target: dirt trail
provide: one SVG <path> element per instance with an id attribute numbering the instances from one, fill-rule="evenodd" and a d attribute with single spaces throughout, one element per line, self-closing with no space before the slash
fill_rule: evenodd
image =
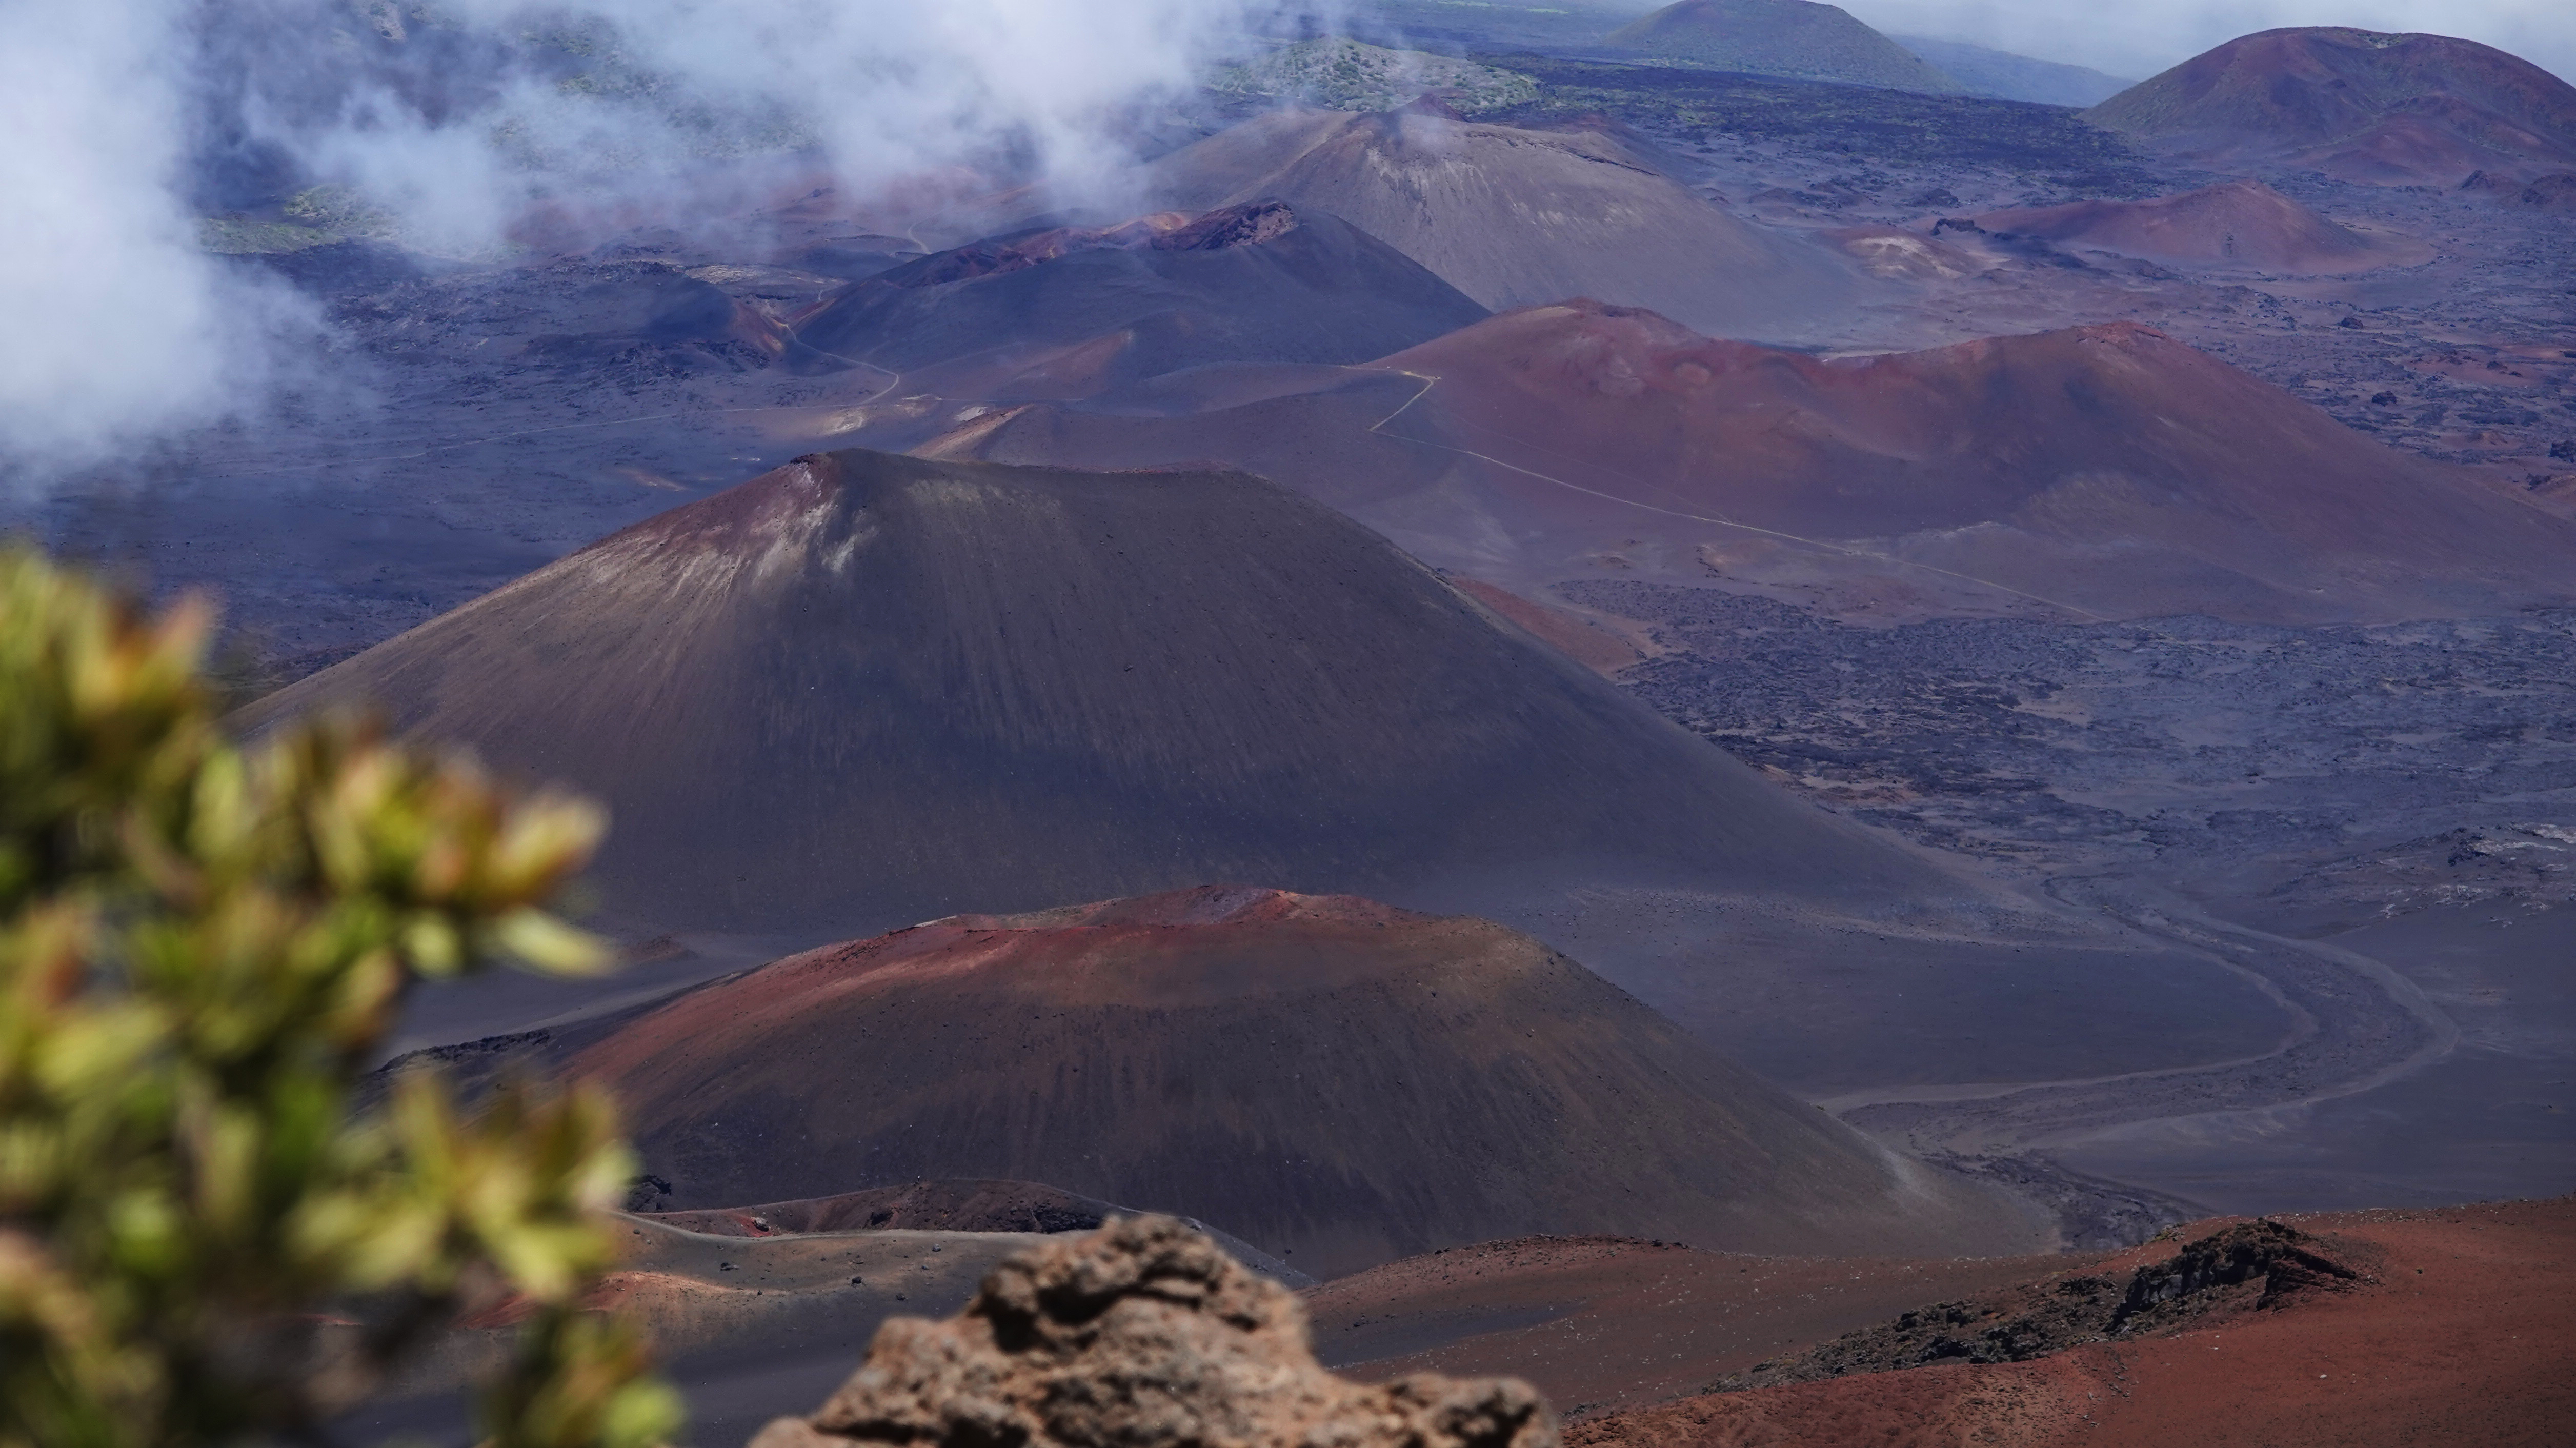
<path id="1" fill-rule="evenodd" d="M 2330 945 L 2294 940 L 2215 919 L 2168 890 L 2134 878 L 2066 876 L 2048 882 L 2052 897 L 2223 962 L 2261 987 L 2291 1017 L 2291 1027 L 2275 1050 L 2202 1066 L 2033 1083 L 1973 1083 L 1847 1094 L 1821 1104 L 1866 1130 L 1935 1156 L 2008 1154 L 2078 1143 L 2119 1127 L 2200 1116 L 2273 1113 L 2367 1091 L 2447 1057 L 2459 1044 L 2459 1027 L 2414 984 L 2382 962 Z"/>

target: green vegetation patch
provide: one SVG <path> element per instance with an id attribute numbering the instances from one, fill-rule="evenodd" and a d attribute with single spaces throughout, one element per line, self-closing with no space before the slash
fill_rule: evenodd
<path id="1" fill-rule="evenodd" d="M 229 218 L 199 218 L 197 239 L 202 250 L 223 255 L 287 254 L 338 242 L 346 239 L 337 233 L 311 226 L 279 222 L 268 222 Z"/>
<path id="2" fill-rule="evenodd" d="M 1259 60 L 1221 70 L 1209 87 L 1221 95 L 1238 100 L 1291 100 L 1332 110 L 1382 111 L 1406 104 L 1427 92 L 1436 93 L 1463 115 L 1480 115 L 1532 104 L 1540 100 L 1539 86 L 1529 77 L 1512 70 L 1419 51 L 1389 49 L 1342 37 L 1323 37 L 1286 46 Z"/>

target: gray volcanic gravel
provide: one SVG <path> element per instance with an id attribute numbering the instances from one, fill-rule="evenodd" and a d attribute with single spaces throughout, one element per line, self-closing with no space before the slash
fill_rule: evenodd
<path id="1" fill-rule="evenodd" d="M 1772 599 L 1649 584 L 1586 582 L 1561 586 L 1570 601 L 1648 622 L 1671 652 L 1627 672 L 1629 688 L 1661 712 L 1815 798 L 1921 841 L 2043 871 L 2145 869 L 2187 877 L 2237 873 L 2256 860 L 2293 859 L 2292 880 L 2352 871 L 2354 856 L 2464 850 L 2497 866 L 2480 889 L 2546 904 L 2576 899 L 2576 875 L 2553 861 L 2576 828 L 2576 611 L 2537 611 L 2515 618 L 2296 629 L 2186 618 L 2080 625 L 2013 619 L 1939 619 L 1878 629 L 1844 624 Z M 2385 895 L 2377 878 L 2354 881 L 2347 894 Z"/>

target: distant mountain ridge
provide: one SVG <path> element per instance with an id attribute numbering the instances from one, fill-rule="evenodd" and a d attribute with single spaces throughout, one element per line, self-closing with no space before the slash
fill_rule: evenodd
<path id="1" fill-rule="evenodd" d="M 1892 34 L 1888 37 L 1961 84 L 1969 94 L 1988 98 L 2082 107 L 2094 106 L 2136 83 L 2086 67 L 2045 60 L 1966 42 L 1925 36 Z"/>
<path id="2" fill-rule="evenodd" d="M 1608 34 L 1604 46 L 1646 53 L 1668 61 L 1725 70 L 1937 93 L 1957 93 L 1964 88 L 1949 75 L 1837 6 L 1805 0 L 1679 0 Z"/>

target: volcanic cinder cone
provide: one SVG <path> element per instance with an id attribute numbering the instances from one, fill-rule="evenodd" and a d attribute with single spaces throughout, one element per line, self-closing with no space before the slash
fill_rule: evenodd
<path id="1" fill-rule="evenodd" d="M 1801 803 L 1501 620 L 1353 521 L 1286 490 L 1238 473 L 1092 474 L 850 452 L 814 456 L 635 526 L 262 701 L 243 718 L 249 729 L 318 705 L 370 702 L 408 733 L 469 746 L 514 775 L 567 782 L 608 802 L 616 819 L 596 880 L 616 918 L 663 927 L 833 939 L 969 909 L 1026 909 L 1231 878 L 1416 898 L 1447 883 L 1652 877 L 1821 903 L 1920 900 L 1964 888 L 1915 857 Z"/>
<path id="2" fill-rule="evenodd" d="M 795 321 L 796 336 L 829 363 L 857 362 L 906 374 L 898 394 L 927 389 L 988 399 L 1088 397 L 1126 382 L 1214 362 L 1356 363 L 1425 341 L 1485 317 L 1486 310 L 1391 246 L 1324 212 L 1265 199 L 1194 218 L 1174 212 L 1103 229 L 1054 227 L 1002 236 L 919 259 L 846 287 Z"/>
<path id="3" fill-rule="evenodd" d="M 1267 377 L 1253 397 L 1174 419 L 1087 417 L 1035 407 L 958 439 L 961 452 L 999 460 L 1113 467 L 1208 457 L 1255 469 L 1353 512 L 1433 563 L 1513 584 L 1598 575 L 1605 563 L 1631 575 L 1701 582 L 1708 567 L 1874 599 L 1876 590 L 2108 618 L 2194 613 L 2291 623 L 2473 612 L 2576 596 L 2576 527 L 2466 473 L 2382 447 L 2298 398 L 2148 328 L 2117 323 L 1880 356 L 1829 358 L 1706 338 L 1648 312 L 1577 302 L 1512 312 L 1366 368 L 1314 372 L 1298 391 Z"/>
<path id="4" fill-rule="evenodd" d="M 963 916 L 798 956 L 688 994 L 582 1052 L 571 1070 L 609 1084 L 624 1101 L 641 1153 L 682 1206 L 801 1196 L 923 1177 L 1006 1175 L 1206 1218 L 1322 1277 L 1429 1248 L 1533 1232 L 1613 1231 L 1761 1251 L 1997 1250 L 2031 1243 L 2033 1228 L 1980 1191 L 1932 1174 L 1723 1060 L 1647 1007 L 1532 939 L 1478 919 L 1417 915 L 1359 899 L 1215 887 L 1014 917 Z"/>
<path id="5" fill-rule="evenodd" d="M 2345 228 L 2257 181 L 2231 181 L 2170 196 L 2134 201 L 2091 200 L 2044 208 L 1997 211 L 1976 219 L 1990 230 L 2176 262 L 2295 272 L 2350 272 L 2407 259 L 2411 254 L 2395 245 Z"/>
<path id="6" fill-rule="evenodd" d="M 2561 168 L 2576 160 L 2576 87 L 2522 59 L 2476 42 L 2428 34 L 2387 34 L 2341 27 L 2303 27 L 2271 30 L 2233 40 L 2129 89 L 2085 113 L 2093 122 L 2164 149 L 2211 159 L 2280 160 L 2363 181 L 2452 185 L 2477 169 L 2524 172 Z"/>
<path id="7" fill-rule="evenodd" d="M 1858 285 L 1846 267 L 1818 249 L 1735 217 L 1699 198 L 1618 139 L 1596 131 L 1544 131 L 1467 121 L 1412 108 L 1377 114 L 1283 111 L 1256 118 L 1160 159 L 1150 169 L 1149 184 L 1175 206 L 1205 209 L 1271 197 L 1329 212 L 1405 253 L 1486 307 L 1500 309 L 1583 296 L 1649 307 L 1706 330 L 1763 335 L 1785 332 L 1851 301 Z"/>

